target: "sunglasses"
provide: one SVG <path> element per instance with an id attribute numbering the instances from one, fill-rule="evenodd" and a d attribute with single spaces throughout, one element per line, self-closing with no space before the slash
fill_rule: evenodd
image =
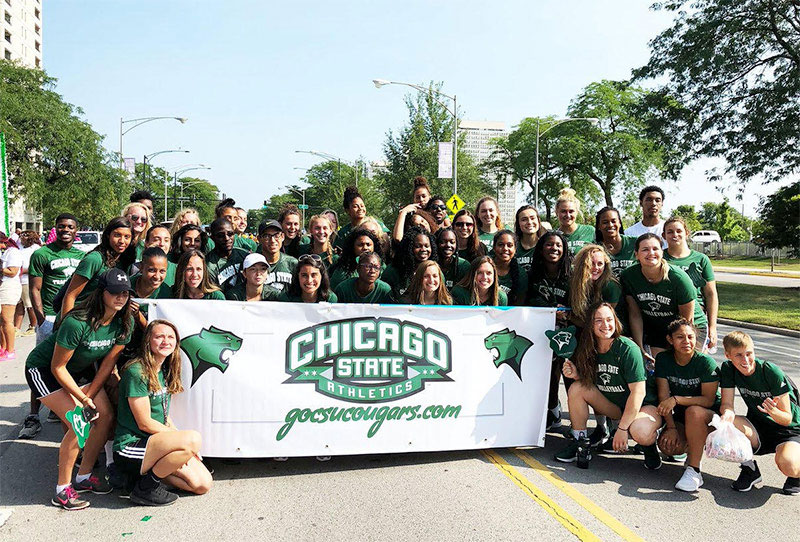
<path id="1" fill-rule="evenodd" d="M 359 267 L 368 271 L 379 271 L 381 268 L 381 266 L 376 264 L 364 263 L 365 264 L 360 264 Z"/>
<path id="2" fill-rule="evenodd" d="M 432 205 L 430 206 L 432 210 L 438 210 L 442 211 L 447 210 L 447 206 L 445 205 Z"/>
<path id="3" fill-rule="evenodd" d="M 128 219 L 134 222 L 147 222 L 147 216 L 129 215 Z"/>
<path id="4" fill-rule="evenodd" d="M 469 228 L 474 227 L 474 223 L 461 221 L 454 223 L 455 227 L 465 228 Z"/>
<path id="5" fill-rule="evenodd" d="M 305 254 L 307 255 L 303 255 L 298 258 L 298 263 L 309 261 L 313 263 L 320 264 L 321 264 L 322 260 L 322 259 L 319 255 L 315 254 Z"/>

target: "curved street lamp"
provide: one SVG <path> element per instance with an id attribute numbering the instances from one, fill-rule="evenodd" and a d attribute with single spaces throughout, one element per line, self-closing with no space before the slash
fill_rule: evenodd
<path id="1" fill-rule="evenodd" d="M 130 131 L 139 126 L 146 123 L 157 120 L 173 119 L 178 121 L 182 124 L 185 124 L 189 119 L 185 117 L 169 116 L 156 116 L 154 117 L 148 117 L 132 119 L 126 119 L 120 118 L 119 152 L 120 168 L 124 168 L 123 143 L 123 136 Z M 123 127 L 127 124 L 133 124 L 126 129 Z"/>
<path id="2" fill-rule="evenodd" d="M 295 150 L 295 153 L 302 153 L 314 155 L 326 159 L 326 160 L 337 161 L 337 176 L 340 176 L 341 162 L 349 165 L 355 169 L 355 184 L 358 188 L 359 174 L 359 167 L 358 162 L 351 162 L 332 154 L 320 151 L 310 150 Z"/>
<path id="3" fill-rule="evenodd" d="M 173 182 L 174 186 L 177 186 L 177 182 L 181 177 L 185 173 L 196 170 L 211 170 L 212 168 L 203 164 L 198 164 L 194 166 L 186 165 L 188 166 L 178 166 L 184 168 L 175 171 L 173 174 Z M 181 188 L 180 197 L 180 207 L 183 211 L 183 199 L 184 195 L 183 191 L 185 187 L 208 182 L 204 180 L 198 180 L 190 183 L 181 183 L 180 188 Z M 165 217 L 167 216 L 166 209 L 166 204 L 165 207 Z"/>

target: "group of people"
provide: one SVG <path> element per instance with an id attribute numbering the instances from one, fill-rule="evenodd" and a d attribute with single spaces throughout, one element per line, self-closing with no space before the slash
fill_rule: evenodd
<path id="1" fill-rule="evenodd" d="M 136 504 L 163 505 L 178 499 L 172 488 L 202 494 L 211 488 L 211 474 L 199 454 L 201 436 L 194 431 L 177 429 L 169 416 L 170 396 L 182 390 L 178 331 L 169 321 L 148 321 L 143 299 L 174 299 L 350 303 L 392 303 L 429 305 L 558 307 L 556 326 L 578 328 L 578 349 L 568 360 L 553 355 L 547 416 L 548 430 L 560 428 L 559 384 L 562 378 L 567 389 L 571 427 L 568 444 L 555 458 L 587 467 L 592 455 L 610 446 L 622 452 L 632 439 L 642 448 L 646 468 L 659 469 L 663 455 L 686 456 L 686 469 L 676 488 L 694 492 L 703 484 L 699 461 L 713 411 L 743 430 L 759 453 L 775 452 L 777 466 L 786 476 L 785 493 L 800 494 L 800 409 L 797 390 L 778 366 L 755 358 L 751 339 L 741 332 L 730 333 L 723 341 L 727 360 L 720 369 L 706 352 L 716 348 L 718 299 L 710 260 L 688 246 L 689 228 L 681 217 L 659 218 L 665 193 L 653 185 L 641 191 L 643 221 L 625 229 L 618 209 L 606 206 L 596 213 L 594 225 L 580 223 L 581 206 L 572 189 L 562 189 L 555 206 L 559 227 L 550 230 L 530 204 L 517 210 L 513 225 L 505 226 L 494 198 L 480 198 L 474 213 L 464 208 L 449 218 L 444 199 L 433 194 L 425 178 L 414 178 L 410 203 L 402 207 L 392 229 L 368 214 L 365 200 L 354 186 L 344 190 L 343 209 L 349 220 L 340 226 L 338 213 L 331 209 L 311 217 L 304 226 L 297 206 L 285 205 L 276 218 L 259 223 L 256 236 L 247 234 L 247 213 L 228 198 L 220 202 L 210 226 L 204 227 L 194 209 L 181 210 L 170 225 L 153 223 L 152 195 L 141 191 L 103 230 L 100 244 L 86 255 L 73 246 L 79 220 L 67 213 L 55 218 L 55 239 L 33 252 L 26 270 L 37 343 L 24 365 L 31 392 L 31 412 L 25 420 L 19 438 L 34 438 L 41 428 L 40 403 L 66 423 L 68 413 L 80 405 L 92 426 L 74 482 L 71 474 L 79 452 L 76 435 L 66 428 L 59 452 L 58 479 L 52 504 L 70 510 L 87 507 L 79 492 L 107 493 L 117 486 Z M 14 356 L 14 344 L 5 331 L 7 306 L 18 304 L 21 286 L 11 284 L 23 268 L 11 244 L 4 255 L 1 290 L 3 359 Z M 733 488 L 745 492 L 761 479 L 756 462 L 744 464 Z M 749 407 L 746 416 L 736 416 L 732 407 L 736 387 Z M 104 448 L 109 478 L 91 474 L 96 460 Z M 586 429 L 591 408 L 598 423 L 591 435 Z"/>

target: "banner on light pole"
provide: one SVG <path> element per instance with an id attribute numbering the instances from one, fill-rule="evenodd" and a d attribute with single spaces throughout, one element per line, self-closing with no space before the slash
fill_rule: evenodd
<path id="1" fill-rule="evenodd" d="M 123 168 L 126 172 L 132 176 L 135 175 L 135 158 L 131 157 L 127 157 L 129 158 L 124 158 L 123 163 Z"/>
<path id="2" fill-rule="evenodd" d="M 5 233 L 9 235 L 14 232 L 10 230 L 9 215 L 9 205 L 10 205 L 8 189 L 7 165 L 6 154 L 6 141 L 4 132 L 0 132 L 0 181 L 2 184 L 2 205 L 0 205 L 0 225 Z"/>
<path id="3" fill-rule="evenodd" d="M 448 179 L 453 177 L 453 142 L 438 142 L 438 178 L 443 179 Z"/>

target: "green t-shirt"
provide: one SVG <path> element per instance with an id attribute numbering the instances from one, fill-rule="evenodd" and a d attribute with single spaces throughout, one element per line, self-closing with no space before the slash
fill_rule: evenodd
<path id="1" fill-rule="evenodd" d="M 483 255 L 488 254 L 489 250 L 485 248 L 482 244 L 478 244 L 479 247 L 475 255 L 471 259 L 469 249 L 459 249 L 457 252 L 458 256 L 466 261 L 471 264 L 472 260 Z"/>
<path id="2" fill-rule="evenodd" d="M 356 278 L 358 275 L 357 270 L 350 272 L 346 271 L 343 266 L 338 266 L 334 267 L 329 277 L 330 283 L 330 287 L 335 290 L 340 284 L 347 280 L 351 278 Z"/>
<path id="3" fill-rule="evenodd" d="M 637 261 L 634 254 L 635 250 L 636 237 L 622 235 L 622 243 L 620 251 L 614 255 L 608 253 L 611 263 L 611 269 L 614 275 L 618 278 L 623 270 L 638 262 Z"/>
<path id="4" fill-rule="evenodd" d="M 559 305 L 569 306 L 569 280 L 566 276 L 553 279 L 543 275 L 541 278 L 533 280 L 529 277 L 528 292 L 526 303 L 528 306 L 541 307 L 555 307 Z"/>
<path id="5" fill-rule="evenodd" d="M 512 274 L 511 270 L 504 275 L 498 275 L 498 282 L 502 290 L 510 301 L 511 305 L 520 305 L 524 304 L 528 289 L 528 275 L 521 267 L 515 257 L 511 262 L 511 266 L 516 266 L 518 273 L 518 282 L 516 290 L 512 291 L 513 287 Z"/>
<path id="6" fill-rule="evenodd" d="M 335 254 L 330 255 L 326 252 L 315 253 L 322 259 L 323 264 L 327 269 L 338 261 L 340 256 L 334 253 Z M 301 244 L 299 248 L 299 255 L 311 254 L 312 244 L 308 243 L 306 244 Z M 330 256 L 330 262 L 328 261 Z"/>
<path id="7" fill-rule="evenodd" d="M 246 301 L 246 286 L 245 282 L 240 282 L 240 283 L 228 289 L 225 293 L 225 298 L 229 300 Z M 279 291 L 265 284 L 262 288 L 261 297 L 261 301 L 276 301 L 280 293 Z"/>
<path id="8" fill-rule="evenodd" d="M 470 266 L 470 262 L 454 254 L 454 260 L 448 265 L 443 264 L 440 262 L 439 264 L 443 273 L 445 281 L 445 286 L 450 290 L 465 276 L 469 273 Z"/>
<path id="9" fill-rule="evenodd" d="M 149 295 L 145 299 L 169 299 L 173 298 L 172 287 L 167 284 L 165 279 L 160 286 Z M 130 278 L 132 288 L 135 290 L 138 281 L 141 280 L 141 275 L 138 274 L 131 277 Z M 140 311 L 147 319 L 148 315 L 149 304 L 140 304 Z M 132 297 L 137 297 L 137 295 L 132 295 Z"/>
<path id="10" fill-rule="evenodd" d="M 664 251 L 664 258 L 672 264 L 686 272 L 697 290 L 697 300 L 703 310 L 705 307 L 705 299 L 703 293 L 703 287 L 709 282 L 715 281 L 715 277 L 712 265 L 708 256 L 692 249 L 690 255 L 683 258 L 675 258 L 670 256 L 668 252 Z"/>
<path id="11" fill-rule="evenodd" d="M 492 248 L 494 237 L 497 232 L 493 233 L 484 232 L 483 230 L 479 229 L 478 232 L 478 236 L 481 243 L 485 246 L 487 254 L 492 250 Z"/>
<path id="12" fill-rule="evenodd" d="M 207 268 L 209 280 L 224 289 L 234 286 L 239 282 L 242 263 L 249 253 L 245 250 L 240 248 L 234 247 L 229 257 L 221 256 L 218 252 L 214 251 L 210 252 L 207 257 Z"/>
<path id="13" fill-rule="evenodd" d="M 401 277 L 401 272 L 395 265 L 390 264 L 381 272 L 380 279 L 391 287 L 392 295 L 394 299 L 399 300 L 404 295 L 410 284 L 411 277 Z"/>
<path id="14" fill-rule="evenodd" d="M 279 253 L 279 259 L 276 263 L 270 264 L 270 268 L 266 279 L 265 284 L 270 286 L 279 292 L 283 291 L 288 288 L 291 283 L 293 273 L 298 263 L 297 259 L 284 253 Z"/>
<path id="15" fill-rule="evenodd" d="M 259 247 L 257 242 L 251 239 L 240 234 L 236 234 L 234 237 L 234 247 L 243 249 L 249 252 L 256 252 Z"/>
<path id="16" fill-rule="evenodd" d="M 343 248 L 345 239 L 349 236 L 353 229 L 353 225 L 349 223 L 340 227 L 337 233 L 336 238 L 334 242 L 334 247 Z M 378 223 L 384 233 L 388 233 L 390 231 L 382 221 L 378 220 Z"/>
<path id="17" fill-rule="evenodd" d="M 216 291 L 209 292 L 203 295 L 202 300 L 226 300 L 225 296 L 222 291 L 218 290 L 214 290 Z"/>
<path id="18" fill-rule="evenodd" d="M 116 317 L 108 325 L 99 327 L 96 331 L 92 330 L 88 323 L 70 314 L 61 321 L 57 331 L 49 336 L 32 350 L 26 361 L 26 368 L 50 368 L 54 351 L 56 344 L 68 350 L 72 350 L 73 354 L 67 363 L 66 367 L 70 374 L 78 374 L 95 363 L 101 361 L 114 345 L 126 345 L 130 340 L 130 334 L 124 334 L 122 318 Z"/>
<path id="19" fill-rule="evenodd" d="M 523 249 L 522 245 L 518 243 L 517 247 L 516 258 L 524 272 L 528 274 L 531 268 L 532 264 L 533 254 L 535 249 L 535 245 L 527 250 Z"/>
<path id="20" fill-rule="evenodd" d="M 165 425 L 169 409 L 171 397 L 167 391 L 163 371 L 158 371 L 158 381 L 161 387 L 157 392 L 150 391 L 140 363 L 133 363 L 125 368 L 120 375 L 119 392 L 119 399 L 117 415 L 117 422 L 114 440 L 114 450 L 119 452 L 127 445 L 151 435 L 140 429 L 130 408 L 128 398 L 143 397 L 149 397 L 150 405 L 150 418 Z"/>
<path id="21" fill-rule="evenodd" d="M 678 306 L 696 300 L 696 289 L 687 274 L 678 268 L 670 265 L 667 280 L 661 280 L 658 284 L 650 283 L 644 276 L 641 269 L 641 265 L 637 263 L 622 272 L 621 280 L 625 294 L 633 297 L 640 309 L 646 336 L 662 338 L 666 335 L 666 329 L 669 323 L 680 317 Z M 694 304 L 694 325 L 702 328 L 708 322 L 698 302 Z"/>
<path id="22" fill-rule="evenodd" d="M 289 295 L 287 291 L 284 291 L 279 294 L 276 301 L 285 302 L 289 302 L 302 303 L 303 301 L 301 296 L 293 296 Z M 331 303 L 337 303 L 338 301 L 337 295 L 331 291 L 328 295 L 326 299 L 322 300 Z"/>
<path id="23" fill-rule="evenodd" d="M 603 286 L 601 291 L 602 301 L 619 305 L 622 297 L 622 289 L 620 284 L 614 280 L 608 280 Z"/>
<path id="24" fill-rule="evenodd" d="M 563 232 L 561 232 L 567 240 L 568 249 L 574 256 L 584 245 L 594 243 L 596 234 L 595 229 L 593 226 L 586 224 L 578 224 L 576 230 L 570 234 Z"/>
<path id="25" fill-rule="evenodd" d="M 88 297 L 98 286 L 100 275 L 108 269 L 103 260 L 102 254 L 98 251 L 93 250 L 86 254 L 75 270 L 74 275 L 82 277 L 88 280 L 88 281 L 76 300 L 76 305 Z"/>
<path id="26" fill-rule="evenodd" d="M 136 244 L 135 249 L 135 261 L 141 261 L 143 253 L 145 249 L 145 244 L 144 239 L 142 239 Z"/>
<path id="27" fill-rule="evenodd" d="M 753 420 L 775 428 L 786 427 L 778 424 L 767 415 L 758 410 L 758 406 L 762 405 L 766 398 L 774 398 L 789 393 L 792 416 L 792 421 L 788 427 L 800 427 L 800 406 L 796 390 L 794 390 L 781 368 L 774 364 L 755 358 L 756 365 L 754 373 L 750 376 L 746 376 L 739 372 L 729 360 L 724 361 L 719 369 L 720 383 L 720 388 L 737 388 L 748 409 L 747 417 Z"/>
<path id="28" fill-rule="evenodd" d="M 393 303 L 394 299 L 391 292 L 391 288 L 388 284 L 381 280 L 377 280 L 372 291 L 362 298 L 356 290 L 356 286 L 357 278 L 350 278 L 340 283 L 335 289 L 335 293 L 339 303 L 364 303 L 368 304 L 389 303 Z"/>
<path id="29" fill-rule="evenodd" d="M 453 305 L 472 306 L 477 305 L 471 301 L 471 293 L 465 288 L 459 285 L 455 285 L 451 291 L 451 295 L 453 299 Z M 504 291 L 501 288 L 498 294 L 498 302 L 496 306 L 508 306 L 508 298 Z M 488 302 L 481 305 L 485 306 L 491 306 Z"/>
<path id="30" fill-rule="evenodd" d="M 688 364 L 681 366 L 676 362 L 673 350 L 669 349 L 657 354 L 655 361 L 655 377 L 667 380 L 671 395 L 678 396 L 698 397 L 702 395 L 702 383 L 719 382 L 717 363 L 711 356 L 698 352 L 694 353 Z M 718 407 L 720 400 L 720 393 L 718 388 L 716 395 L 716 401 L 714 406 Z"/>
<path id="31" fill-rule="evenodd" d="M 56 316 L 56 313 L 53 308 L 53 299 L 59 291 L 68 281 L 86 254 L 75 247 L 69 249 L 61 248 L 55 241 L 36 250 L 31 256 L 28 273 L 30 277 L 42 277 L 41 298 L 45 316 Z"/>
<path id="32" fill-rule="evenodd" d="M 614 342 L 608 352 L 597 355 L 597 371 L 595 384 L 603 395 L 623 411 L 630 393 L 629 383 L 646 381 L 646 373 L 643 358 L 640 349 L 633 341 L 626 337 L 619 337 Z"/>

